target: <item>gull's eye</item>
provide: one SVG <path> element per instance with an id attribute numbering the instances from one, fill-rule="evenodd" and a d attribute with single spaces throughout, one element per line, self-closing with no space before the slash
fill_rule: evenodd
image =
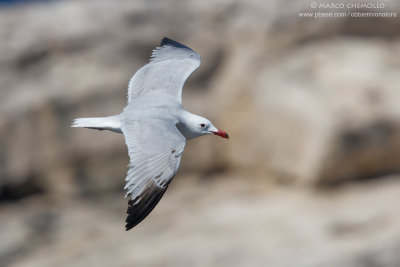
<path id="1" fill-rule="evenodd" d="M 202 123 L 199 125 L 203 128 L 206 126 L 204 125 L 206 124 Z"/>

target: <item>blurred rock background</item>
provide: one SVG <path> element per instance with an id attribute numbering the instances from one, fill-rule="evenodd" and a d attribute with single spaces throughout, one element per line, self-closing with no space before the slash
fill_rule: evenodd
<path id="1" fill-rule="evenodd" d="M 400 202 L 400 18 L 300 18 L 298 12 L 346 12 L 350 10 L 311 9 L 310 3 L 302 1 L 175 1 L 171 0 L 135 1 L 91 1 L 66 0 L 62 1 L 18 1 L 0 6 L 0 266 L 308 266 L 400 266 L 400 217 L 396 203 Z M 113 133 L 70 128 L 71 121 L 77 117 L 106 116 L 120 113 L 125 105 L 127 83 L 135 71 L 147 62 L 151 52 L 165 35 L 191 47 L 202 55 L 202 66 L 187 80 L 183 98 L 186 109 L 210 118 L 216 126 L 227 131 L 232 138 L 228 141 L 208 136 L 188 143 L 178 174 L 163 199 L 150 216 L 129 233 L 124 231 L 126 203 L 122 189 L 129 159 L 123 137 Z M 400 12 L 400 2 L 386 0 L 384 10 L 351 10 L 363 12 Z"/>

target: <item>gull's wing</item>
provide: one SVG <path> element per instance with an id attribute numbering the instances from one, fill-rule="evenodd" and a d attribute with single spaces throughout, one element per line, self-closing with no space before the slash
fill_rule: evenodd
<path id="1" fill-rule="evenodd" d="M 127 118 L 127 121 L 123 122 L 121 128 L 127 145 L 130 158 L 130 168 L 127 175 L 125 188 L 127 191 L 126 196 L 131 196 L 131 200 L 128 201 L 129 206 L 127 211 L 128 215 L 126 221 L 126 230 L 130 229 L 139 223 L 151 212 L 163 195 L 176 172 L 179 166 L 182 153 L 184 149 L 186 140 L 176 127 L 172 120 L 150 119 L 140 121 Z"/>
<path id="2" fill-rule="evenodd" d="M 201 62 L 199 54 L 188 47 L 165 37 L 159 46 L 153 52 L 149 63 L 137 71 L 130 81 L 128 88 L 128 103 L 150 92 L 159 90 L 165 93 L 172 95 L 181 102 L 182 89 L 185 81 L 191 73 L 199 67 Z"/>

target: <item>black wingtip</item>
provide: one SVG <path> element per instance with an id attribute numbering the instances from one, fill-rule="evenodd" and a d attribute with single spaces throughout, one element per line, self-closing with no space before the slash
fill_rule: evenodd
<path id="1" fill-rule="evenodd" d="M 178 42 L 168 38 L 169 37 L 164 37 L 161 42 L 160 46 L 170 46 L 178 48 L 180 48 L 192 50 L 192 49 Z"/>
<path id="2" fill-rule="evenodd" d="M 152 183 L 138 198 L 142 198 L 137 202 L 137 198 L 133 200 L 128 200 L 128 205 L 126 223 L 125 227 L 126 231 L 130 230 L 138 224 L 152 211 L 159 201 L 165 192 L 168 187 L 162 188 Z"/>

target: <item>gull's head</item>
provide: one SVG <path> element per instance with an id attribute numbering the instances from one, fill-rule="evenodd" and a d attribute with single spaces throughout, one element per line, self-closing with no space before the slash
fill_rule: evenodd
<path id="1" fill-rule="evenodd" d="M 217 135 L 223 138 L 229 139 L 229 136 L 225 131 L 217 129 L 208 119 L 198 116 L 196 116 L 193 121 L 194 125 L 192 126 L 199 134 L 200 135 L 207 135 L 212 134 Z"/>

